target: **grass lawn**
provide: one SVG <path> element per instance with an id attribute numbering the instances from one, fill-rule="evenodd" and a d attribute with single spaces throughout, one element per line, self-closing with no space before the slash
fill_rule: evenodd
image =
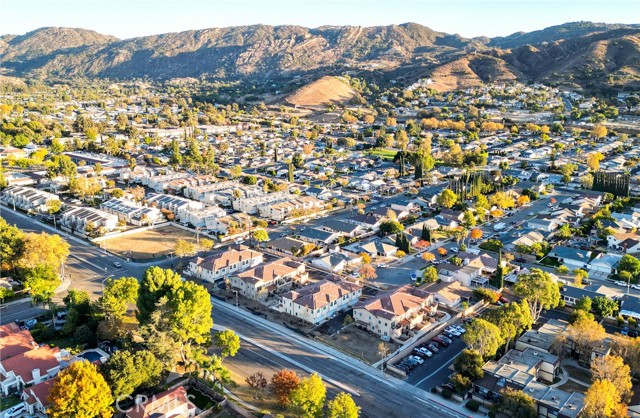
<path id="1" fill-rule="evenodd" d="M 9 397 L 4 397 L 0 398 L 0 411 L 3 411 L 23 401 L 21 399 L 15 396 L 7 396 Z"/>
<path id="2" fill-rule="evenodd" d="M 557 258 L 551 257 L 546 257 L 539 261 L 540 264 L 551 267 L 559 267 L 561 264 L 558 260 Z"/>
<path id="3" fill-rule="evenodd" d="M 398 151 L 397 150 L 387 149 L 374 149 L 376 150 L 369 151 L 369 154 L 373 156 L 378 156 L 385 159 L 389 159 L 390 160 L 394 158 Z"/>
<path id="4" fill-rule="evenodd" d="M 565 368 L 569 373 L 569 375 L 573 378 L 581 381 L 588 385 L 589 385 L 592 380 L 592 376 L 590 371 L 570 365 L 566 365 Z"/>
<path id="5" fill-rule="evenodd" d="M 71 336 L 57 336 L 50 339 L 42 341 L 40 342 L 47 344 L 51 346 L 56 347 L 63 349 L 77 346 L 78 345 L 75 341 Z"/>

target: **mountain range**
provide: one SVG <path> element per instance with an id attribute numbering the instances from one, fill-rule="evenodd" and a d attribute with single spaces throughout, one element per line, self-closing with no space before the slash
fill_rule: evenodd
<path id="1" fill-rule="evenodd" d="M 504 37 L 483 37 L 469 38 L 435 31 L 415 23 L 374 27 L 326 26 L 313 29 L 297 26 L 272 26 L 260 25 L 196 30 L 141 37 L 123 40 L 89 30 L 51 27 L 38 29 L 23 35 L 4 35 L 0 37 L 0 74 L 25 78 L 63 79 L 77 77 L 95 77 L 115 79 L 144 78 L 162 80 L 187 77 L 224 79 L 286 80 L 295 75 L 334 75 L 348 71 L 360 75 L 397 80 L 408 83 L 424 77 L 432 77 L 436 88 L 443 90 L 468 87 L 482 83 L 517 80 L 561 83 L 589 89 L 635 89 L 640 87 L 640 25 L 609 24 L 586 22 L 573 22 L 528 33 L 520 32 Z"/>

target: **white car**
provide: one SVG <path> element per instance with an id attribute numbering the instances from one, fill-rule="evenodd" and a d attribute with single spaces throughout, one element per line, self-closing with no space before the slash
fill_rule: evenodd
<path id="1" fill-rule="evenodd" d="M 425 361 L 421 358 L 417 356 L 412 356 L 414 355 L 410 356 L 409 355 L 409 360 L 415 361 L 415 362 L 419 364 L 423 364 L 424 362 Z"/>
<path id="2" fill-rule="evenodd" d="M 350 275 L 350 277 L 355 278 L 359 278 L 360 276 L 361 275 L 357 272 L 352 272 Z"/>
<path id="3" fill-rule="evenodd" d="M 622 287 L 628 287 L 628 284 L 626 282 L 622 281 L 616 281 L 615 284 Z"/>
<path id="4" fill-rule="evenodd" d="M 456 246 L 452 247 L 451 246 L 451 251 L 456 253 L 459 252 L 459 248 Z"/>
<path id="5" fill-rule="evenodd" d="M 636 290 L 640 290 L 640 284 L 633 284 L 632 283 L 631 288 Z"/>
<path id="6" fill-rule="evenodd" d="M 122 266 L 123 265 L 119 262 L 117 261 L 112 264 L 117 268 L 121 268 Z"/>
<path id="7" fill-rule="evenodd" d="M 430 358 L 433 356 L 433 353 L 427 349 L 423 347 L 416 350 L 418 351 L 418 352 Z"/>
<path id="8" fill-rule="evenodd" d="M 4 413 L 4 417 L 9 418 L 16 417 L 26 412 L 26 406 L 23 402 L 19 404 L 14 406 L 9 409 Z"/>
<path id="9" fill-rule="evenodd" d="M 466 333 L 466 329 L 464 327 L 460 326 L 456 326 L 456 330 L 461 334 L 462 334 Z"/>

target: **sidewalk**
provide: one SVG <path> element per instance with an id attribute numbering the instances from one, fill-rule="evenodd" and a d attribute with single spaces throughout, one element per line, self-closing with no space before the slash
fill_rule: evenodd
<path id="1" fill-rule="evenodd" d="M 479 417 L 483 416 L 482 414 L 474 413 L 464 408 L 464 405 L 460 405 L 446 400 L 429 392 L 424 391 L 401 380 L 385 374 L 383 378 L 380 374 L 380 371 L 361 361 L 314 340 L 302 337 L 296 333 L 283 326 L 253 315 L 226 302 L 215 299 L 214 304 L 236 312 L 249 321 L 293 340 L 298 343 L 303 344 L 312 350 L 328 356 L 345 365 L 355 369 L 382 384 L 395 387 L 410 393 L 418 399 L 428 402 L 436 408 L 447 414 L 469 417 Z"/>

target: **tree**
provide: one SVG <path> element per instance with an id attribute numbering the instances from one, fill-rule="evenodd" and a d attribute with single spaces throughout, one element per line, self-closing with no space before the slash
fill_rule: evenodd
<path id="1" fill-rule="evenodd" d="M 0 269 L 3 271 L 7 271 L 16 267 L 23 254 L 25 243 L 24 232 L 15 226 L 8 224 L 4 218 L 0 217 Z"/>
<path id="2" fill-rule="evenodd" d="M 423 276 L 422 277 L 424 282 L 427 283 L 433 283 L 437 281 L 438 279 L 438 272 L 436 268 L 432 266 L 428 266 L 423 272 Z"/>
<path id="3" fill-rule="evenodd" d="M 434 254 L 430 252 L 426 252 L 422 254 L 422 259 L 427 262 L 433 261 L 436 258 Z"/>
<path id="4" fill-rule="evenodd" d="M 502 209 L 513 208 L 515 205 L 514 198 L 501 191 L 499 191 L 492 195 L 489 199 L 490 204 L 494 205 Z"/>
<path id="5" fill-rule="evenodd" d="M 580 316 L 568 327 L 563 336 L 567 338 L 571 341 L 575 351 L 581 358 L 586 358 L 590 359 L 593 348 L 597 346 L 606 336 L 606 332 L 602 326 L 591 318 L 584 316 Z"/>
<path id="6" fill-rule="evenodd" d="M 70 190 L 75 194 L 82 199 L 88 196 L 91 197 L 95 196 L 101 192 L 102 187 L 98 179 L 94 177 L 87 178 L 85 177 L 80 177 L 73 180 L 70 186 Z"/>
<path id="7" fill-rule="evenodd" d="M 482 230 L 478 228 L 473 228 L 470 233 L 470 237 L 475 240 L 479 240 L 482 239 L 483 235 L 483 231 Z"/>
<path id="8" fill-rule="evenodd" d="M 136 303 L 139 291 L 139 283 L 137 279 L 133 277 L 123 277 L 116 280 L 110 278 L 106 281 L 102 296 L 98 303 L 102 311 L 108 319 L 122 319 L 126 313 L 128 304 Z"/>
<path id="9" fill-rule="evenodd" d="M 284 408 L 289 405 L 291 392 L 297 387 L 300 382 L 300 379 L 294 371 L 287 369 L 282 369 L 271 377 L 271 385 L 279 405 Z"/>
<path id="10" fill-rule="evenodd" d="M 257 180 L 256 176 L 250 175 L 243 176 L 242 183 L 249 185 L 255 185 L 257 182 Z"/>
<path id="11" fill-rule="evenodd" d="M 193 242 L 182 239 L 175 241 L 174 252 L 177 257 L 186 257 L 194 255 L 197 252 L 195 244 Z"/>
<path id="12" fill-rule="evenodd" d="M 247 377 L 245 381 L 249 387 L 251 387 L 254 391 L 254 398 L 257 397 L 257 393 L 264 390 L 268 386 L 268 382 L 266 378 L 262 373 L 258 371 Z"/>
<path id="13" fill-rule="evenodd" d="M 291 408 L 296 414 L 296 416 L 303 418 L 318 418 L 322 417 L 324 403 L 326 396 L 326 388 L 320 377 L 315 373 L 309 377 L 301 380 L 299 384 L 290 393 Z"/>
<path id="14" fill-rule="evenodd" d="M 602 317 L 613 317 L 619 309 L 618 304 L 613 300 L 605 296 L 596 296 L 593 300 L 593 306 L 594 312 L 598 315 Z"/>
<path id="15" fill-rule="evenodd" d="M 494 324 L 500 329 L 502 338 L 505 342 L 505 353 L 509 350 L 510 342 L 523 332 L 531 328 L 533 321 L 529 307 L 525 300 L 520 303 L 514 302 L 506 304 L 495 310 L 491 311 L 487 314 L 486 319 Z"/>
<path id="16" fill-rule="evenodd" d="M 507 416 L 522 418 L 537 418 L 538 415 L 535 400 L 525 393 L 524 392 L 507 387 L 501 392 L 502 396 L 502 400 L 497 407 L 499 411 Z"/>
<path id="17" fill-rule="evenodd" d="M 58 199 L 50 199 L 46 201 L 47 212 L 51 215 L 58 212 L 59 212 L 62 207 L 62 202 Z"/>
<path id="18" fill-rule="evenodd" d="M 25 288 L 29 289 L 32 299 L 36 302 L 47 302 L 51 301 L 56 289 L 62 283 L 58 275 L 52 267 L 45 265 L 40 265 L 33 268 L 24 269 L 22 274 Z"/>
<path id="19" fill-rule="evenodd" d="M 616 387 L 611 381 L 599 379 L 593 382 L 591 386 L 585 394 L 585 404 L 582 415 L 586 418 L 603 418 L 616 417 L 621 416 L 615 413 L 620 410 L 620 402 L 621 398 Z"/>
<path id="20" fill-rule="evenodd" d="M 152 387 L 159 383 L 159 378 L 162 372 L 162 364 L 151 351 L 144 350 L 133 353 L 126 350 L 119 350 L 110 357 L 108 362 L 104 366 L 103 373 L 108 384 L 113 394 L 117 401 L 130 395 L 138 388 L 142 386 L 147 387 Z"/>
<path id="21" fill-rule="evenodd" d="M 144 324 L 149 320 L 151 313 L 156 310 L 156 305 L 162 297 L 166 296 L 175 289 L 179 288 L 182 284 L 181 277 L 171 269 L 163 269 L 159 267 L 151 267 L 144 272 L 139 291 L 137 304 L 138 310 L 137 316 L 140 323 Z"/>
<path id="22" fill-rule="evenodd" d="M 214 245 L 214 241 L 210 239 L 206 238 L 201 238 L 199 244 L 199 248 L 203 251 L 208 251 L 212 249 Z"/>
<path id="23" fill-rule="evenodd" d="M 327 418 L 358 418 L 361 408 L 357 406 L 352 397 L 348 394 L 344 392 L 339 392 L 333 400 L 329 401 L 327 407 Z"/>
<path id="24" fill-rule="evenodd" d="M 563 224 L 556 232 L 556 236 L 559 238 L 563 239 L 567 239 L 571 237 L 573 235 L 570 226 L 567 224 Z"/>
<path id="25" fill-rule="evenodd" d="M 239 165 L 237 165 L 230 168 L 229 169 L 229 174 L 231 177 L 232 178 L 239 178 L 242 174 L 242 167 Z"/>
<path id="26" fill-rule="evenodd" d="M 17 266 L 24 268 L 32 268 L 42 265 L 50 267 L 55 270 L 59 269 L 69 255 L 69 245 L 60 235 L 54 234 L 47 234 L 43 232 L 39 234 L 33 233 L 24 234 L 22 254 Z"/>
<path id="27" fill-rule="evenodd" d="M 571 177 L 575 170 L 578 168 L 576 164 L 568 163 L 566 164 L 565 164 L 560 167 L 560 171 L 563 176 L 563 182 L 568 184 L 571 180 Z"/>
<path id="28" fill-rule="evenodd" d="M 629 272 L 633 276 L 640 274 L 640 260 L 637 258 L 629 254 L 625 254 L 620 260 L 618 267 L 618 271 L 624 271 Z"/>
<path id="29" fill-rule="evenodd" d="M 47 412 L 51 418 L 92 418 L 97 417 L 110 418 L 113 413 L 112 404 L 114 400 L 110 389 L 102 375 L 98 372 L 97 367 L 87 361 L 79 361 L 71 364 L 68 368 L 64 369 L 59 373 L 55 382 L 52 386 L 48 398 L 50 406 Z"/>
<path id="30" fill-rule="evenodd" d="M 521 298 L 526 299 L 530 307 L 533 320 L 536 323 L 543 309 L 552 309 L 559 305 L 560 293 L 557 285 L 548 273 L 534 267 L 529 274 L 522 274 L 518 276 L 518 280 L 514 287 L 514 293 Z"/>
<path id="31" fill-rule="evenodd" d="M 370 264 L 366 264 L 361 267 L 359 272 L 360 276 L 364 278 L 366 280 L 375 280 L 377 277 L 376 269 Z"/>
<path id="32" fill-rule="evenodd" d="M 600 139 L 606 136 L 608 132 L 606 127 L 602 125 L 595 125 L 591 131 L 591 136 L 596 139 Z"/>
<path id="33" fill-rule="evenodd" d="M 448 189 L 444 189 L 441 193 L 437 198 L 437 203 L 442 206 L 446 208 L 450 208 L 457 202 L 458 198 L 458 197 L 452 190 Z"/>
<path id="34" fill-rule="evenodd" d="M 593 171 L 598 171 L 600 168 L 600 162 L 604 159 L 604 155 L 601 153 L 596 151 L 591 153 L 587 155 L 586 163 L 589 168 Z"/>
<path id="35" fill-rule="evenodd" d="M 371 257 L 368 253 L 365 252 L 359 253 L 362 260 L 362 264 L 370 264 L 371 262 Z"/>
<path id="36" fill-rule="evenodd" d="M 254 231 L 252 235 L 255 240 L 260 243 L 264 242 L 269 241 L 269 236 L 266 230 L 262 229 L 258 229 Z"/>
<path id="37" fill-rule="evenodd" d="M 463 219 L 463 225 L 466 227 L 474 227 L 476 224 L 476 219 L 474 213 L 470 210 L 468 210 L 464 212 Z"/>
<path id="38" fill-rule="evenodd" d="M 530 198 L 529 197 L 525 195 L 522 195 L 517 198 L 516 202 L 518 206 L 524 206 L 526 205 L 530 202 Z"/>
<path id="39" fill-rule="evenodd" d="M 292 163 L 295 168 L 302 168 L 304 165 L 304 157 L 299 153 L 297 152 L 293 154 L 292 159 Z"/>
<path id="40" fill-rule="evenodd" d="M 582 269 L 575 269 L 573 270 L 574 278 L 574 285 L 577 287 L 581 287 L 582 285 L 583 280 L 587 279 L 589 277 L 589 273 L 586 270 Z M 588 309 L 587 312 L 589 311 Z"/>
<path id="41" fill-rule="evenodd" d="M 180 286 L 171 290 L 167 297 L 170 314 L 167 319 L 171 327 L 171 333 L 181 346 L 180 352 L 184 361 L 186 358 L 186 352 L 192 344 L 203 344 L 208 341 L 213 323 L 211 316 L 212 305 L 209 293 L 205 287 L 190 281 L 186 281 Z"/>
<path id="42" fill-rule="evenodd" d="M 404 230 L 404 226 L 402 224 L 395 220 L 387 220 L 389 221 L 382 222 L 379 227 L 381 232 L 387 234 L 397 234 L 403 231 Z"/>
<path id="43" fill-rule="evenodd" d="M 240 348 L 240 337 L 231 330 L 226 330 L 216 333 L 214 337 L 215 341 L 215 345 L 221 350 L 221 354 L 222 358 L 231 357 L 235 356 L 235 355 Z"/>
<path id="44" fill-rule="evenodd" d="M 481 354 L 477 351 L 468 349 L 465 349 L 456 359 L 454 362 L 454 368 L 458 373 L 471 379 L 472 381 L 483 377 L 484 373 L 483 369 L 484 361 Z"/>
<path id="45" fill-rule="evenodd" d="M 447 252 L 446 248 L 442 247 L 438 247 L 438 249 L 437 250 L 440 256 L 443 257 L 447 254 Z"/>
<path id="46" fill-rule="evenodd" d="M 601 380 L 609 380 L 615 386 L 623 401 L 629 401 L 632 394 L 632 385 L 630 367 L 626 365 L 621 357 L 612 355 L 605 356 L 596 356 L 591 363 L 592 378 L 594 381 Z"/>
<path id="47" fill-rule="evenodd" d="M 498 349 L 503 342 L 500 329 L 495 325 L 483 319 L 476 319 L 467 326 L 467 332 L 463 334 L 463 340 L 472 350 L 476 350 L 485 358 L 495 355 Z"/>
<path id="48" fill-rule="evenodd" d="M 63 154 L 61 155 L 54 155 L 51 165 L 47 169 L 47 176 L 50 178 L 54 178 L 60 176 L 66 178 L 68 182 L 75 177 L 77 173 L 77 166 L 73 162 L 69 156 Z"/>

